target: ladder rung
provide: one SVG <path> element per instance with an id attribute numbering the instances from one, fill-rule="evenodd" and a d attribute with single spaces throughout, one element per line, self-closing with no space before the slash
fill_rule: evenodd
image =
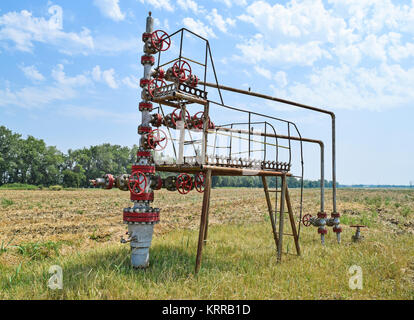
<path id="1" fill-rule="evenodd" d="M 282 192 L 279 190 L 269 190 L 266 192 Z"/>
<path id="2" fill-rule="evenodd" d="M 289 236 L 293 236 L 294 238 L 294 235 L 292 234 L 287 233 L 283 233 L 283 235 Z"/>

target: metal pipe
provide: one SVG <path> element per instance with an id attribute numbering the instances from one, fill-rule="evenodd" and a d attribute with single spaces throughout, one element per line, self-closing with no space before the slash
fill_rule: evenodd
<path id="1" fill-rule="evenodd" d="M 326 110 L 303 104 L 279 98 L 250 91 L 243 90 L 230 87 L 207 82 L 205 83 L 200 82 L 200 84 L 203 84 L 207 86 L 224 90 L 238 93 L 265 99 L 282 103 L 291 105 L 313 111 L 327 114 L 331 116 L 332 122 L 332 170 L 333 192 L 333 212 L 336 213 L 336 148 L 335 119 L 335 115 L 333 112 Z"/>
<path id="2" fill-rule="evenodd" d="M 250 134 L 283 139 L 290 139 L 290 140 L 314 143 L 318 144 L 320 147 L 320 154 L 321 162 L 320 173 L 321 177 L 320 190 L 320 211 L 324 213 L 324 145 L 323 141 L 314 139 L 299 137 L 293 136 L 289 136 L 277 134 L 258 132 L 252 130 Z M 247 130 L 240 129 L 236 129 L 221 127 L 216 127 L 215 130 L 230 132 L 241 133 L 247 134 Z"/>

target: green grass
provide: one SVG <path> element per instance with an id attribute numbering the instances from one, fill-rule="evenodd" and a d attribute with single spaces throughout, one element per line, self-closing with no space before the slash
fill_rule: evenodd
<path id="1" fill-rule="evenodd" d="M 4 208 L 6 208 L 14 204 L 14 201 L 9 199 L 3 198 L 1 198 L 1 206 Z"/>
<path id="2" fill-rule="evenodd" d="M 59 191 L 63 189 L 64 188 L 60 185 L 51 185 L 53 186 L 49 186 L 48 189 L 54 191 Z"/>
<path id="3" fill-rule="evenodd" d="M 375 233 L 375 242 L 368 233 L 364 242 L 354 244 L 349 239 L 353 231 L 345 227 L 342 245 L 336 245 L 333 233 L 328 233 L 325 248 L 320 245 L 314 228 L 303 229 L 301 242 L 302 256 L 284 255 L 282 264 L 275 264 L 275 250 L 268 223 L 244 225 L 214 226 L 210 228 L 208 245 L 204 249 L 203 263 L 199 274 L 195 277 L 194 272 L 197 232 L 189 230 L 178 230 L 154 238 L 150 253 L 150 267 L 146 270 L 135 270 L 130 267 L 130 251 L 128 245 L 112 245 L 99 249 L 93 249 L 68 255 L 39 255 L 37 260 L 30 258 L 17 266 L 11 267 L 0 265 L 0 299 L 231 299 L 414 299 L 414 238 L 411 234 L 399 235 L 388 233 Z M 56 264 L 63 268 L 63 290 L 52 290 L 47 287 L 49 266 Z M 355 264 L 363 267 L 363 290 L 351 290 L 348 286 L 348 268 Z M 288 246 L 293 254 L 294 245 L 286 236 L 284 251 Z M 47 248 L 53 252 L 55 247 L 49 243 Z M 34 250 L 32 244 L 25 249 Z"/>
<path id="4" fill-rule="evenodd" d="M 0 189 L 5 190 L 38 190 L 39 188 L 38 186 L 34 185 L 19 183 L 13 183 L 11 184 L 5 184 L 1 186 L 0 185 Z"/>
<path id="5" fill-rule="evenodd" d="M 47 242 L 34 242 L 22 243 L 17 246 L 18 253 L 24 256 L 28 257 L 33 260 L 43 260 L 50 257 L 59 255 L 59 249 L 62 244 L 61 242 L 45 241 Z"/>

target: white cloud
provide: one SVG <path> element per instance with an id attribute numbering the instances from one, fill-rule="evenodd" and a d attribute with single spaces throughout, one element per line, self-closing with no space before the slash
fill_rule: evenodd
<path id="1" fill-rule="evenodd" d="M 79 95 L 81 89 L 91 85 L 95 82 L 102 82 L 114 89 L 118 88 L 118 84 L 115 78 L 115 69 L 101 70 L 100 66 L 96 66 L 90 71 L 86 71 L 81 74 L 69 76 L 65 73 L 63 64 L 58 64 L 52 71 L 51 75 L 55 81 L 52 85 L 42 86 L 34 86 L 24 87 L 14 91 L 7 87 L 4 89 L 0 89 L 0 106 L 16 106 L 24 108 L 37 108 L 59 101 L 66 101 L 75 98 Z M 36 74 L 36 68 L 32 66 L 28 67 L 23 67 L 20 68 L 29 75 L 39 80 L 45 78 L 40 74 Z"/>
<path id="2" fill-rule="evenodd" d="M 254 68 L 257 73 L 263 76 L 268 79 L 272 79 L 272 74 L 270 70 L 260 67 L 256 65 Z"/>
<path id="3" fill-rule="evenodd" d="M 190 10 L 195 14 L 203 13 L 206 11 L 203 6 L 198 5 L 197 2 L 196 2 L 192 0 L 177 0 L 177 5 L 181 8 L 186 11 Z"/>
<path id="4" fill-rule="evenodd" d="M 256 1 L 247 7 L 245 13 L 238 16 L 239 20 L 255 26 L 257 34 L 244 36 L 236 46 L 241 55 L 233 55 L 233 59 L 251 66 L 259 74 L 277 85 L 270 84 L 279 96 L 316 105 L 342 108 L 380 110 L 387 108 L 409 105 L 414 98 L 412 87 L 414 80 L 414 66 L 409 59 L 414 57 L 414 0 L 409 4 L 395 4 L 391 1 L 359 0 L 339 1 L 335 0 L 297 1 L 292 0 L 284 4 L 270 4 L 264 1 Z M 281 68 L 285 69 L 274 74 L 269 71 Z M 297 68 L 302 66 L 308 67 L 299 69 L 302 73 L 298 76 Z M 291 68 L 296 68 L 291 77 L 289 72 Z"/>
<path id="5" fill-rule="evenodd" d="M 66 116 L 76 117 L 79 118 L 91 120 L 95 120 L 98 118 L 107 119 L 116 123 L 128 124 L 132 124 L 136 123 L 138 116 L 136 112 L 132 113 L 120 113 L 119 111 L 115 112 L 105 110 L 101 108 L 95 108 L 80 106 L 75 106 L 71 105 L 63 108 L 59 111 L 59 114 Z M 116 109 L 116 107 L 111 107 L 112 110 Z"/>
<path id="6" fill-rule="evenodd" d="M 35 66 L 26 66 L 22 65 L 18 67 L 23 71 L 23 72 L 26 77 L 31 80 L 36 81 L 41 81 L 45 80 L 44 76 L 39 72 Z"/>
<path id="7" fill-rule="evenodd" d="M 174 8 L 170 1 L 171 0 L 140 0 L 141 3 L 150 5 L 156 8 L 157 9 L 164 9 L 168 11 L 173 12 L 174 10 Z"/>
<path id="8" fill-rule="evenodd" d="M 10 41 L 14 43 L 16 49 L 22 51 L 31 52 L 33 48 L 33 42 L 40 42 L 54 45 L 59 47 L 61 52 L 68 53 L 84 53 L 94 48 L 94 42 L 89 30 L 85 28 L 79 33 L 67 32 L 63 32 L 63 11 L 61 7 L 55 5 L 50 7 L 48 12 L 51 16 L 49 21 L 42 17 L 33 17 L 31 12 L 24 10 L 20 12 L 8 12 L 0 17 L 0 43 Z"/>
<path id="9" fill-rule="evenodd" d="M 193 18 L 187 17 L 182 20 L 182 22 L 186 28 L 194 32 L 205 38 L 216 38 L 216 36 L 212 29 L 199 20 L 194 20 Z"/>
<path id="10" fill-rule="evenodd" d="M 319 69 L 317 69 L 302 82 L 297 82 L 284 89 L 277 90 L 276 94 L 283 97 L 298 101 L 306 101 L 310 104 L 331 108 L 356 109 L 382 110 L 410 104 L 414 98 L 414 93 L 411 89 L 414 82 L 414 68 L 405 70 L 398 65 L 390 65 L 383 64 L 376 69 L 361 68 L 355 69 L 344 66 L 329 66 Z"/>
<path id="11" fill-rule="evenodd" d="M 109 87 L 114 89 L 118 88 L 118 84 L 116 80 L 115 79 L 115 72 L 113 68 L 107 70 L 101 71 L 100 65 L 99 67 L 98 65 L 93 68 L 92 73 L 92 77 L 94 81 L 98 82 L 102 82 L 106 83 Z"/>
<path id="12" fill-rule="evenodd" d="M 57 101 L 64 101 L 75 97 L 77 93 L 70 87 L 66 86 L 56 85 L 57 86 L 35 87 L 25 87 L 15 91 L 11 91 L 10 88 L 3 89 L 5 90 L 0 89 L 0 106 L 10 107 L 11 106 L 16 106 L 27 109 L 33 108 L 37 108 L 53 103 Z"/>
<path id="13" fill-rule="evenodd" d="M 288 64 L 292 65 L 309 66 L 313 65 L 314 62 L 323 58 L 331 58 L 330 54 L 325 50 L 321 48 L 321 43 L 317 41 L 313 41 L 302 44 L 292 42 L 278 45 L 274 47 L 269 46 L 261 34 L 257 34 L 256 36 L 243 43 L 235 45 L 240 50 L 243 56 L 237 57 L 238 60 L 250 63 L 264 62 L 269 63 L 273 66 L 279 66 Z"/>
<path id="14" fill-rule="evenodd" d="M 90 79 L 84 74 L 77 75 L 73 77 L 67 77 L 64 71 L 64 67 L 62 64 L 58 64 L 57 67 L 52 70 L 52 78 L 56 80 L 59 84 L 66 86 L 72 87 L 79 86 L 83 86 L 87 85 L 91 83 Z"/>
<path id="15" fill-rule="evenodd" d="M 115 79 L 115 72 L 113 68 L 111 68 L 111 69 L 103 71 L 102 76 L 103 81 L 110 87 L 114 89 L 118 88 L 118 85 Z"/>
<path id="16" fill-rule="evenodd" d="M 289 38 L 301 39 L 303 41 L 326 41 L 333 42 L 339 38 L 343 41 L 347 41 L 352 31 L 346 28 L 346 24 L 343 18 L 333 16 L 330 12 L 326 10 L 321 0 L 306 0 L 304 1 L 291 1 L 284 6 L 279 4 L 271 5 L 264 1 L 256 1 L 246 8 L 246 13 L 237 17 L 241 20 L 252 24 L 262 32 L 266 36 L 274 42 Z"/>
<path id="17" fill-rule="evenodd" d="M 274 80 L 278 86 L 283 88 L 284 87 L 288 84 L 286 72 L 282 71 L 278 71 L 274 75 L 270 69 L 263 68 L 257 65 L 254 68 L 257 73 L 262 76 L 269 80 Z"/>
<path id="18" fill-rule="evenodd" d="M 274 78 L 278 86 L 283 88 L 284 87 L 288 84 L 287 75 L 284 71 L 279 71 L 275 74 Z"/>
<path id="19" fill-rule="evenodd" d="M 208 21 L 209 21 L 211 25 L 216 27 L 221 31 L 224 33 L 227 33 L 227 30 L 228 26 L 235 26 L 236 22 L 234 19 L 228 18 L 224 19 L 219 13 L 218 15 L 217 9 L 213 8 L 211 12 L 206 17 Z"/>
<path id="20" fill-rule="evenodd" d="M 233 4 L 241 6 L 245 6 L 247 5 L 247 1 L 245 0 L 215 0 L 216 2 L 220 2 L 224 4 L 228 7 L 232 7 Z"/>
<path id="21" fill-rule="evenodd" d="M 134 89 L 138 89 L 140 87 L 139 84 L 139 78 L 134 76 L 129 76 L 122 79 L 122 83 L 126 85 L 128 87 Z"/>
<path id="22" fill-rule="evenodd" d="M 98 7 L 103 15 L 115 21 L 121 21 L 125 19 L 125 14 L 122 13 L 120 8 L 119 5 L 119 0 L 94 0 L 94 5 Z"/>

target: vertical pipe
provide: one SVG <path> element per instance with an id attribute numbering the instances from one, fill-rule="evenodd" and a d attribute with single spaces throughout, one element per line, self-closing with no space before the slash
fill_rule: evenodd
<path id="1" fill-rule="evenodd" d="M 264 138 L 264 159 L 262 160 L 266 161 L 266 157 L 267 145 L 267 122 L 265 122 Z"/>
<path id="2" fill-rule="evenodd" d="M 203 146 L 202 144 L 203 151 L 202 149 L 203 154 L 202 159 L 203 157 L 202 164 L 208 163 L 207 162 L 207 155 L 208 141 L 208 137 L 209 117 L 209 103 L 208 103 L 204 106 L 203 119 Z"/>
<path id="3" fill-rule="evenodd" d="M 250 160 L 251 150 L 251 114 L 249 111 L 248 115 L 249 113 L 249 121 L 248 119 L 249 126 L 248 130 L 249 134 L 248 149 L 248 157 Z"/>
<path id="4" fill-rule="evenodd" d="M 333 189 L 333 211 L 335 214 L 337 209 L 336 206 L 336 135 L 335 130 L 336 132 L 335 123 L 335 114 L 331 112 L 332 122 L 332 169 Z"/>
<path id="5" fill-rule="evenodd" d="M 131 251 L 131 263 L 134 268 L 146 268 L 149 264 L 149 249 L 152 241 L 154 224 L 159 221 L 140 223 L 133 223 L 124 217 L 124 221 L 128 224 L 128 232 L 131 239 L 130 243 Z M 155 210 L 149 205 L 154 200 L 147 200 L 153 192 L 151 185 L 152 173 L 146 174 L 148 182 L 144 192 L 140 195 L 136 195 L 131 192 L 130 197 L 133 204 L 133 208 L 128 208 L 128 213 L 137 212 L 151 212 Z M 152 158 L 150 157 L 141 156 L 137 154 L 137 161 L 141 165 L 151 169 L 156 168 Z M 144 108 L 141 112 L 142 117 L 141 124 L 142 127 L 150 127 L 150 111 Z M 147 63 L 141 60 L 144 67 L 144 79 L 149 80 L 152 67 L 152 63 Z M 145 146 L 146 133 L 138 133 L 141 135 L 139 151 L 150 152 L 151 150 Z M 153 31 L 153 19 L 150 12 L 146 22 L 146 33 L 151 34 Z M 145 94 L 145 90 L 143 87 L 141 96 L 143 100 L 142 103 L 149 103 L 148 98 Z M 144 45 L 144 53 L 146 57 L 150 56 L 153 58 L 152 54 L 149 54 Z"/>
<path id="6" fill-rule="evenodd" d="M 324 212 L 324 146 L 323 142 L 319 142 L 320 148 L 320 155 L 321 163 L 320 172 L 321 176 L 320 191 L 320 212 Z"/>

